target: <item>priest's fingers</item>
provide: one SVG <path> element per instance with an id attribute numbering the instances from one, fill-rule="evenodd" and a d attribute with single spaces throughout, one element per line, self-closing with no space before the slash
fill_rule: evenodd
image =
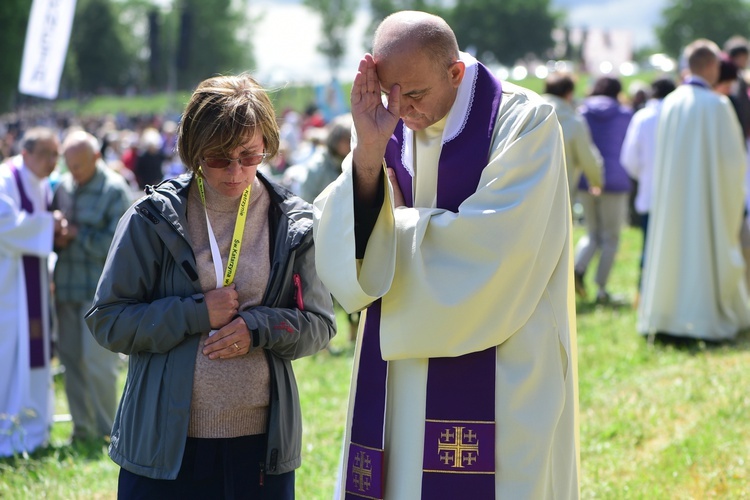
<path id="1" fill-rule="evenodd" d="M 366 62 L 364 58 L 359 63 L 358 71 L 354 78 L 351 90 L 350 101 L 352 108 L 354 108 L 360 105 L 366 96 L 367 89 L 366 66 Z"/>
<path id="2" fill-rule="evenodd" d="M 363 60 L 365 64 L 365 72 L 367 83 L 367 94 L 377 96 L 379 101 L 380 93 L 380 84 L 376 69 L 376 65 L 373 56 L 370 54 L 366 54 Z"/>
<path id="3" fill-rule="evenodd" d="M 394 168 L 387 168 L 388 177 L 390 181 L 393 191 L 393 199 L 395 207 L 401 207 L 405 206 L 405 201 L 402 193 L 399 186 Z"/>
<path id="4" fill-rule="evenodd" d="M 397 122 L 400 117 L 400 101 L 401 89 L 399 84 L 393 85 L 388 94 L 388 104 L 387 108 L 389 113 L 394 121 Z M 395 129 L 395 122 L 393 125 Z"/>

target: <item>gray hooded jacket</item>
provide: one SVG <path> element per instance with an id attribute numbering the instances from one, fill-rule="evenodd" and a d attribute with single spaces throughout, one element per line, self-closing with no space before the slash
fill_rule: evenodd
<path id="1" fill-rule="evenodd" d="M 194 255 L 186 230 L 187 195 L 192 175 L 184 175 L 147 190 L 147 195 L 132 206 L 120 220 L 99 282 L 92 309 L 86 314 L 86 321 L 98 342 L 108 350 L 129 354 L 129 368 L 123 394 L 113 426 L 109 454 L 113 461 L 130 472 L 155 479 L 173 479 L 177 477 L 182 460 L 188 429 L 195 359 L 201 333 L 210 330 L 208 310 L 201 292 Z M 269 362 L 271 381 L 265 473 L 283 474 L 300 466 L 302 423 L 299 396 L 290 360 L 313 354 L 324 348 L 336 332 L 331 295 L 317 277 L 315 268 L 310 205 L 259 175 L 270 193 L 271 275 L 261 305 L 240 311 L 253 337 L 253 347 L 264 349 Z"/>

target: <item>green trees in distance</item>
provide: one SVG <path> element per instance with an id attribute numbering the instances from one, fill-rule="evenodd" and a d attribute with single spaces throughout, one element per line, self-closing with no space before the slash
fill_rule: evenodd
<path id="1" fill-rule="evenodd" d="M 354 19 L 354 15 L 359 2 L 355 0 L 303 0 L 303 4 L 319 14 L 322 20 L 321 28 L 322 40 L 316 49 L 328 59 L 330 73 L 335 76 L 345 52 L 346 34 Z"/>
<path id="2" fill-rule="evenodd" d="M 2 57 L 0 57 L 0 112 L 12 108 L 12 100 L 19 81 L 25 38 L 25 34 L 31 7 L 32 0 L 1 0 L 0 5 L 0 47 L 2 47 Z"/>
<path id="3" fill-rule="evenodd" d="M 549 0 L 504 0 L 500 2 L 493 0 L 461 0 L 448 15 L 448 20 L 455 32 L 461 47 L 472 47 L 478 58 L 486 62 L 497 62 L 510 66 L 532 54 L 543 58 L 545 54 L 553 45 L 551 34 L 556 22 L 556 17 L 552 14 Z"/>
<path id="4" fill-rule="evenodd" d="M 244 9 L 244 2 L 235 2 L 231 0 L 174 0 L 178 7 L 173 9 L 171 15 L 178 15 L 180 19 L 175 51 L 177 59 L 176 83 L 178 89 L 187 89 L 195 87 L 203 79 L 219 74 L 239 73 L 247 70 L 253 66 L 253 59 L 251 40 L 252 25 Z"/>
<path id="5" fill-rule="evenodd" d="M 203 79 L 217 74 L 247 71 L 253 64 L 251 38 L 252 28 L 245 9 L 245 3 L 231 0 L 173 0 L 169 3 L 152 0 L 77 0 L 69 47 L 61 82 L 60 97 L 122 92 L 131 88 L 139 92 L 190 89 Z M 32 0 L 0 0 L 0 45 L 3 49 L 3 56 L 0 60 L 0 113 L 15 107 L 25 38 Z"/>
<path id="6" fill-rule="evenodd" d="M 747 37 L 750 29 L 750 6 L 747 1 L 739 0 L 669 0 L 662 14 L 662 21 L 656 29 L 656 33 L 663 50 L 673 57 L 679 57 L 683 48 L 691 42 L 699 38 L 706 38 L 715 42 L 720 46 L 733 35 L 742 35 Z"/>
<path id="7" fill-rule="evenodd" d="M 254 67 L 252 40 L 253 27 L 263 19 L 249 19 L 246 0 L 78 0 L 66 64 L 61 85 L 61 97 L 123 92 L 128 88 L 140 93 L 192 89 L 200 80 L 216 74 L 241 72 Z M 332 72 L 337 69 L 345 50 L 346 32 L 351 26 L 357 8 L 369 8 L 372 22 L 368 33 L 363 34 L 363 42 L 369 45 L 374 27 L 390 13 L 406 9 L 427 11 L 443 16 L 454 28 L 461 47 L 472 50 L 482 61 L 512 65 L 531 54 L 543 59 L 552 46 L 551 31 L 555 26 L 564 27 L 564 19 L 551 8 L 551 0 L 299 0 L 322 17 L 320 52 L 327 57 Z M 656 33 L 663 51 L 677 57 L 686 44 L 699 37 L 710 38 L 720 45 L 734 34 L 747 35 L 750 30 L 750 0 L 668 0 Z M 0 112 L 10 109 L 19 101 L 16 97 L 25 36 L 32 0 L 0 0 L 0 46 L 4 49 L 0 62 Z"/>
<path id="8" fill-rule="evenodd" d="M 121 5 L 107 0 L 78 0 L 69 44 L 68 53 L 61 83 L 61 89 L 76 89 L 82 92 L 91 93 L 121 89 L 136 81 L 137 75 L 135 71 L 137 48 L 128 32 L 129 28 L 120 22 L 121 12 Z"/>
<path id="9" fill-rule="evenodd" d="M 558 19 L 552 11 L 549 0 L 462 0 L 458 2 L 449 2 L 445 0 L 370 0 L 372 19 L 370 27 L 369 39 L 380 21 L 392 13 L 401 10 L 420 10 L 442 16 L 452 26 L 461 48 L 471 48 L 479 58 L 487 62 L 497 62 L 510 65 L 532 53 L 544 58 L 545 52 L 553 46 L 551 32 Z"/>

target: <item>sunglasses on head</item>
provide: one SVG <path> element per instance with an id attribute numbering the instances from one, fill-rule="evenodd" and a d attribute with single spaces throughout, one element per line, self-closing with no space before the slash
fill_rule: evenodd
<path id="1" fill-rule="evenodd" d="M 202 162 L 206 167 L 214 169 L 221 169 L 229 167 L 236 160 L 241 167 L 250 167 L 259 165 L 265 159 L 269 156 L 269 153 L 263 153 L 258 153 L 242 155 L 237 158 L 207 157 L 202 158 Z"/>

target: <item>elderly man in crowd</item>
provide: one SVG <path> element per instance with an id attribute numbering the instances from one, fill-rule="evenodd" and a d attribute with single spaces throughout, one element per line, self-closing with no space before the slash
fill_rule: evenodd
<path id="1" fill-rule="evenodd" d="M 68 170 L 61 178 L 53 200 L 53 207 L 64 213 L 69 223 L 67 234 L 55 238 L 55 246 L 58 256 L 54 274 L 56 308 L 59 326 L 59 358 L 65 369 L 65 388 L 74 425 L 73 440 L 99 439 L 110 435 L 117 404 L 118 355 L 101 347 L 93 337 L 83 319 L 91 304 L 118 221 L 130 204 L 130 188 L 123 177 L 109 168 L 101 159 L 98 139 L 86 132 L 79 130 L 69 133 L 63 144 L 63 153 Z"/>

